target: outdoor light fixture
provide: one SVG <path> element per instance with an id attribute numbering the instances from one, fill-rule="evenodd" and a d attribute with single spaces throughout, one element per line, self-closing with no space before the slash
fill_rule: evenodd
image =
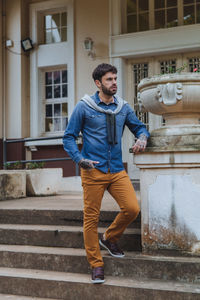
<path id="1" fill-rule="evenodd" d="M 88 56 L 90 56 L 94 59 L 95 58 L 95 54 L 93 50 L 94 41 L 89 37 L 86 37 L 84 41 L 84 49 L 88 52 Z"/>
<path id="2" fill-rule="evenodd" d="M 21 40 L 21 43 L 22 47 L 25 52 L 29 51 L 33 49 L 33 45 L 32 41 L 29 37 L 25 38 L 27 39 Z"/>

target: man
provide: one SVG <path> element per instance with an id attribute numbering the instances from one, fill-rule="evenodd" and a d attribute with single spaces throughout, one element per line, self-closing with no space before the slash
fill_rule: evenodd
<path id="1" fill-rule="evenodd" d="M 133 152 L 136 153 L 145 149 L 149 135 L 143 123 L 138 120 L 134 112 L 127 102 L 115 95 L 117 91 L 117 69 L 113 66 L 109 64 L 101 64 L 97 66 L 92 75 L 95 83 L 99 91 L 92 96 L 85 95 L 78 103 L 73 112 L 65 132 L 63 140 L 64 148 L 75 162 L 81 167 L 81 176 L 84 195 L 84 242 L 88 261 L 92 269 L 92 283 L 104 283 L 104 277 L 103 262 L 99 244 L 109 252 L 113 257 L 123 257 L 125 253 L 117 246 L 117 241 L 120 237 L 126 228 L 137 216 L 140 210 L 134 189 L 122 163 L 121 140 L 125 124 L 138 139 L 133 147 Z M 117 202 L 121 210 L 99 241 L 97 229 L 102 198 L 106 188 Z M 83 147 L 81 153 L 79 151 L 75 141 L 81 130 L 83 137 Z"/>

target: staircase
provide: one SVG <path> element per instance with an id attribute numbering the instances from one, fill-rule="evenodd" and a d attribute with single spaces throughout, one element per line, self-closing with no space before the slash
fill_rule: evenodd
<path id="1" fill-rule="evenodd" d="M 0 202 L 0 300 L 45 300 L 49 299 L 54 300 L 62 299 L 73 300 L 88 300 L 92 299 L 117 300 L 125 299 L 142 300 L 174 300 L 200 300 L 200 257 L 175 257 L 145 256 L 141 252 L 140 217 L 127 229 L 120 242 L 120 246 L 125 250 L 126 256 L 121 259 L 113 258 L 103 251 L 105 266 L 106 283 L 101 285 L 94 285 L 90 283 L 90 271 L 83 247 L 82 216 L 82 201 L 80 195 L 35 198 L 29 198 L 22 200 Z M 105 228 L 114 218 L 117 213 L 116 208 L 111 205 L 102 208 L 98 232 L 103 233 Z"/>

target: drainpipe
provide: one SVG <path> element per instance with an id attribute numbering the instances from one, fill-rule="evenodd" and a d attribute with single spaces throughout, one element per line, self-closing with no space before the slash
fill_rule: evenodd
<path id="1" fill-rule="evenodd" d="M 3 139 L 3 164 L 4 162 L 3 168 L 6 169 L 5 164 L 7 160 L 6 153 L 7 155 L 6 142 L 6 49 L 5 45 L 6 39 L 6 0 L 3 0 L 2 3 L 2 71 L 3 75 L 2 82 L 2 119 Z"/>

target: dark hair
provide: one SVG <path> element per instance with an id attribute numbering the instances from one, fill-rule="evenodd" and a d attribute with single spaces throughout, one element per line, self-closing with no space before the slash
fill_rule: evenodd
<path id="1" fill-rule="evenodd" d="M 109 64 L 103 63 L 99 65 L 94 69 L 94 70 L 92 74 L 92 76 L 95 82 L 95 80 L 97 80 L 101 81 L 101 79 L 106 73 L 111 72 L 114 74 L 117 74 L 117 68 L 114 66 Z"/>

